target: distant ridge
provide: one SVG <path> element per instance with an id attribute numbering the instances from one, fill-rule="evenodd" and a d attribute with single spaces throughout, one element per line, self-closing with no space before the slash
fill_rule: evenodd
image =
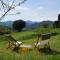
<path id="1" fill-rule="evenodd" d="M 40 27 L 44 24 L 46 23 L 50 26 L 51 26 L 53 25 L 53 21 L 46 21 L 38 22 L 34 22 L 29 20 L 27 21 L 26 22 L 26 27 L 25 28 L 26 30 L 39 28 Z M 4 22 L 0 22 L 0 25 L 9 27 L 10 28 L 12 28 L 13 21 L 6 21 Z M 0 27 L 1 27 L 2 26 L 0 26 Z"/>

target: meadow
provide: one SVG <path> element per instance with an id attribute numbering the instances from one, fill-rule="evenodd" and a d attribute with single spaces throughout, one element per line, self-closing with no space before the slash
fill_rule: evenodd
<path id="1" fill-rule="evenodd" d="M 55 36 L 51 36 L 50 40 L 49 43 L 50 41 L 50 46 L 52 50 L 56 52 L 54 55 L 53 53 L 49 54 L 50 53 L 47 54 L 39 52 L 36 48 L 32 47 L 34 48 L 30 51 L 26 52 L 17 52 L 13 51 L 9 48 L 10 49 L 6 49 L 8 45 L 8 43 L 7 39 L 4 39 L 6 38 L 2 35 L 0 35 L 0 60 L 60 60 L 60 29 L 59 28 L 57 29 L 58 28 L 54 29 L 47 29 L 41 28 L 43 29 L 39 29 L 32 31 L 34 30 L 30 31 L 18 32 L 13 32 L 11 33 L 12 37 L 14 37 L 16 40 L 21 41 L 25 44 L 35 45 L 34 44 L 37 40 L 37 36 L 35 35 L 39 33 L 43 34 L 47 33 L 56 32 L 59 34 Z"/>

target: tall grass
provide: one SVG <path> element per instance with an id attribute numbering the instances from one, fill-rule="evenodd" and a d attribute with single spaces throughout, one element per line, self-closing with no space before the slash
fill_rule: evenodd
<path id="1" fill-rule="evenodd" d="M 50 45 L 51 49 L 56 51 L 59 52 L 59 53 L 55 55 L 51 54 L 52 55 L 39 52 L 36 48 L 34 48 L 30 51 L 26 52 L 20 52 L 22 51 L 16 52 L 11 50 L 13 49 L 6 49 L 8 45 L 8 41 L 4 38 L 5 37 L 1 35 L 0 38 L 0 60 L 60 60 L 60 34 L 56 36 L 52 36 L 50 39 Z M 54 32 L 54 31 L 58 33 L 60 33 L 60 29 L 54 29 L 56 30 L 50 29 L 53 31 L 49 31 L 48 29 L 42 29 L 34 32 L 33 31 L 27 32 L 15 32 L 11 34 L 16 40 L 23 41 L 25 45 L 26 42 L 26 44 L 30 44 L 33 45 L 36 41 L 37 39 L 36 34 L 38 33 L 42 33 Z M 47 32 L 47 31 L 48 31 L 49 32 Z"/>

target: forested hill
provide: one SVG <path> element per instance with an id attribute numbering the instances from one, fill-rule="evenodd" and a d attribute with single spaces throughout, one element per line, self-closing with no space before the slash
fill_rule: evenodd
<path id="1" fill-rule="evenodd" d="M 48 24 L 50 26 L 54 25 L 53 24 L 53 22 L 51 21 L 46 21 L 38 22 L 26 21 L 26 27 L 24 28 L 29 29 L 33 29 L 43 26 L 44 24 Z M 6 26 L 10 28 L 12 28 L 13 21 L 8 21 L 4 22 L 0 22 L 0 28 L 2 26 Z"/>

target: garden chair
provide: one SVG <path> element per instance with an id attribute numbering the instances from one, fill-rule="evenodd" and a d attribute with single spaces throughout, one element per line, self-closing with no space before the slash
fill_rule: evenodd
<path id="1" fill-rule="evenodd" d="M 38 34 L 38 38 L 36 44 L 35 42 L 35 47 L 39 49 L 42 48 L 50 48 L 49 40 L 51 35 L 50 33 L 46 34 Z"/>
<path id="2" fill-rule="evenodd" d="M 15 39 L 9 34 L 6 34 L 4 35 L 8 41 L 8 45 L 7 49 L 12 47 L 13 48 L 18 47 L 23 43 L 19 41 L 18 41 Z"/>

